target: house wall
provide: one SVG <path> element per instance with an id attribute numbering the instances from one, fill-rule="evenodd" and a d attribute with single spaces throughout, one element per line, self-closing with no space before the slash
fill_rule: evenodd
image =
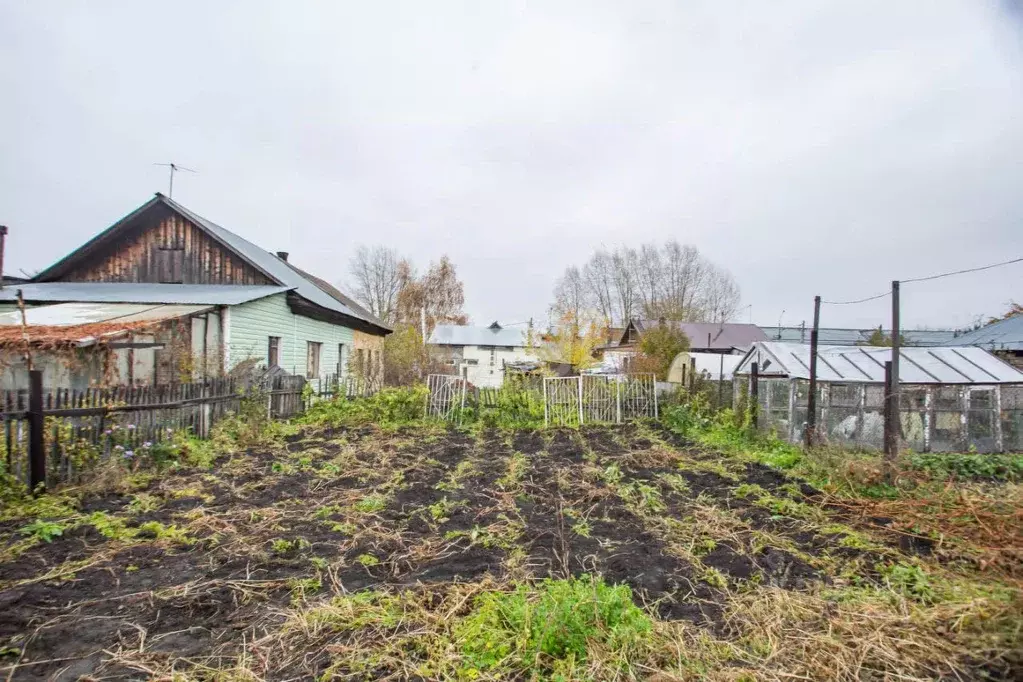
<path id="1" fill-rule="evenodd" d="M 463 346 L 462 354 L 461 374 L 472 384 L 483 387 L 499 387 L 503 384 L 504 376 L 504 364 L 508 362 L 526 361 L 534 358 L 527 352 L 527 348 L 522 347 Z"/>
<path id="2" fill-rule="evenodd" d="M 383 363 L 384 337 L 370 334 L 355 329 L 353 333 L 353 353 L 350 358 L 345 358 L 348 369 L 358 372 L 370 382 L 371 386 L 377 386 L 381 384 L 383 377 Z"/>
<path id="3" fill-rule="evenodd" d="M 226 317 L 227 322 L 226 367 L 230 370 L 246 359 L 258 359 L 265 366 L 267 359 L 269 336 L 280 337 L 280 365 L 286 372 L 306 375 L 308 341 L 322 343 L 319 376 L 336 373 L 339 362 L 339 344 L 344 344 L 347 356 L 353 347 L 353 331 L 348 328 L 292 314 L 286 302 L 286 294 L 283 293 L 231 307 Z"/>
<path id="4" fill-rule="evenodd" d="M 72 270 L 58 274 L 54 279 L 63 281 L 100 282 L 135 282 L 158 283 L 266 285 L 274 283 L 239 257 L 224 248 L 191 222 L 164 207 L 159 207 L 144 213 L 129 231 L 126 239 L 119 239 L 116 243 L 96 246 L 97 251 Z"/>

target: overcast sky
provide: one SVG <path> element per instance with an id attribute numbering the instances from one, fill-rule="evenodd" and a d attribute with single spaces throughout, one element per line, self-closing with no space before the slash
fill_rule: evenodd
<path id="1" fill-rule="evenodd" d="M 290 250 L 294 263 L 332 281 L 342 280 L 351 250 L 358 243 L 393 245 L 421 266 L 447 252 L 465 281 L 467 311 L 476 323 L 544 318 L 556 277 L 598 247 L 675 239 L 692 244 L 734 274 L 758 324 L 810 320 L 814 293 L 836 301 L 883 291 L 891 281 L 1023 256 L 1023 8 L 1016 0 L 705 2 L 329 2 L 65 2 L 0 0 L 0 222 L 10 226 L 6 272 L 38 271 L 167 186 L 166 170 L 152 163 L 172 161 L 200 171 L 176 177 L 174 199 L 271 251 Z M 908 327 L 965 325 L 1023 298 L 1023 264 L 904 288 L 903 320 Z M 821 324 L 866 326 L 887 322 L 885 300 L 871 304 L 824 308 Z"/>

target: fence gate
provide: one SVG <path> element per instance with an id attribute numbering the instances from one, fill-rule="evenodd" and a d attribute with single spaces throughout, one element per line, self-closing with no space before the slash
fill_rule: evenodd
<path id="1" fill-rule="evenodd" d="M 653 374 L 633 375 L 585 375 L 573 377 L 544 378 L 545 425 L 575 425 L 589 423 L 621 423 L 627 420 L 646 417 L 656 418 L 658 414 L 655 378 Z"/>
<path id="2" fill-rule="evenodd" d="M 448 419 L 453 418 L 465 405 L 467 386 L 467 381 L 461 377 L 449 375 L 430 374 L 427 378 L 427 385 L 429 392 L 427 397 L 426 410 L 427 416 L 433 416 Z"/>

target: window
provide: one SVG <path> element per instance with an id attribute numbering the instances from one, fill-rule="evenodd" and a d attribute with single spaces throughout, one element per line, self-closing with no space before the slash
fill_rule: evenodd
<path id="1" fill-rule="evenodd" d="M 311 379 L 319 377 L 320 371 L 320 363 L 322 347 L 322 343 L 309 341 L 307 344 L 307 378 Z"/>
<path id="2" fill-rule="evenodd" d="M 280 345 L 281 337 L 273 336 L 269 336 L 268 338 L 267 367 L 280 366 Z"/>

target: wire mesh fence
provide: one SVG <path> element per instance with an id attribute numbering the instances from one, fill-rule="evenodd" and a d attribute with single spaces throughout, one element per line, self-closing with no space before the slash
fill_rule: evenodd
<path id="1" fill-rule="evenodd" d="M 646 417 L 656 418 L 658 413 L 656 383 L 654 374 L 617 375 L 585 375 L 573 377 L 549 377 L 544 379 L 545 425 L 569 426 L 590 423 L 620 423 L 628 420 Z"/>
<path id="2" fill-rule="evenodd" d="M 459 376 L 449 375 L 432 374 L 427 376 L 427 384 L 428 392 L 426 400 L 426 416 L 452 420 L 458 420 L 465 407 L 468 382 Z"/>

